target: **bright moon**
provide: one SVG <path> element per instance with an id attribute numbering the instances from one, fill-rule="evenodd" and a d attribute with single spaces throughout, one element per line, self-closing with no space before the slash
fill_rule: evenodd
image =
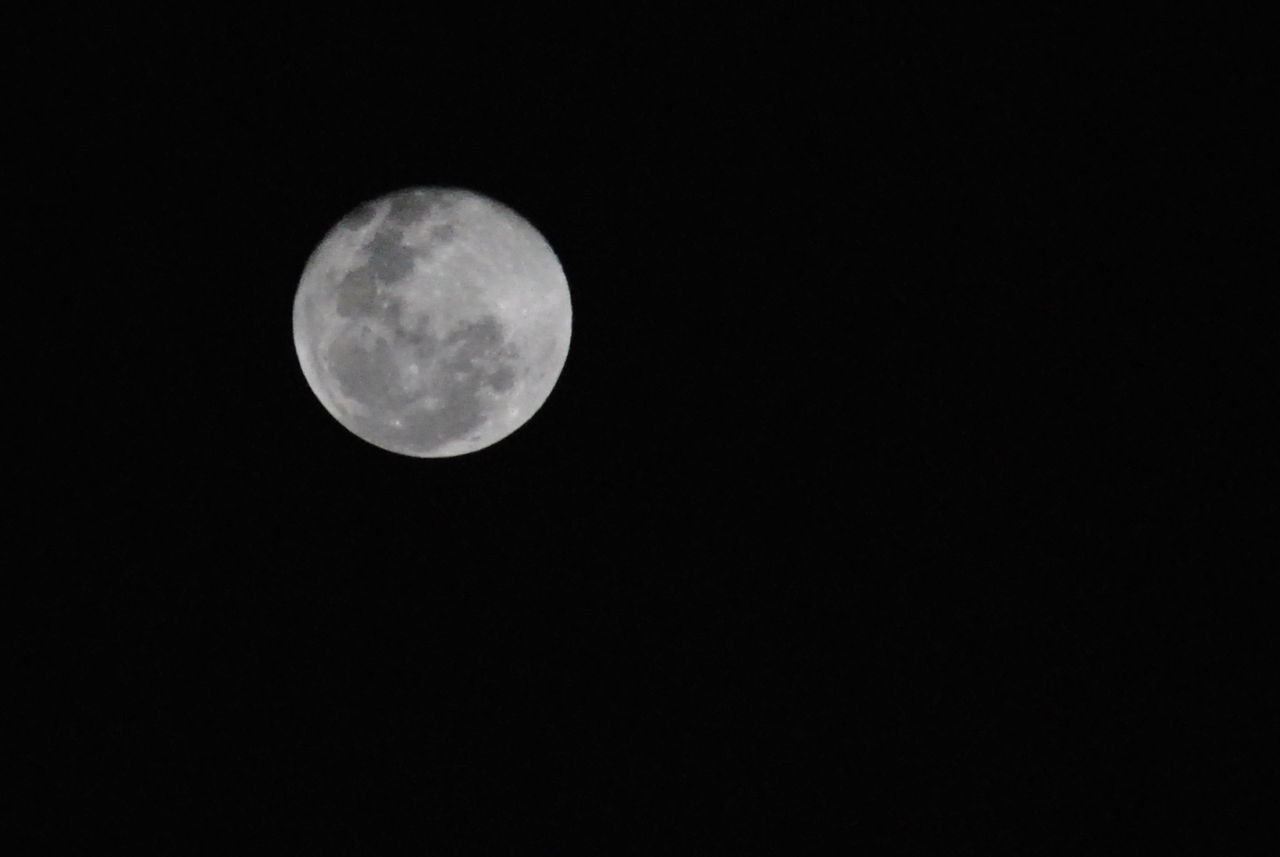
<path id="1" fill-rule="evenodd" d="M 413 188 L 389 194 L 359 207 L 328 232 L 306 264 L 293 306 L 293 336 L 302 370 L 315 395 L 334 418 L 357 436 L 385 450 L 417 457 L 449 457 L 476 451 L 503 439 L 525 423 L 545 403 L 567 359 L 571 330 L 571 306 L 566 277 L 550 245 L 528 222 L 506 206 L 471 191 L 446 188 Z"/>

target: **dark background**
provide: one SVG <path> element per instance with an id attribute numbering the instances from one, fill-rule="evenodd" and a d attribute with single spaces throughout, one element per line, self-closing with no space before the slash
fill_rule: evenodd
<path id="1" fill-rule="evenodd" d="M 1225 21 L 1079 20 L 1057 11 L 984 23 L 912 15 L 662 14 L 611 9 L 561 18 L 489 9 L 381 20 L 366 12 L 316 17 L 52 22 L 19 31 L 19 162 L 20 262 L 40 309 L 13 325 L 36 344 L 23 354 L 17 478 L 15 527 L 17 776 L 24 793 L 9 838 L 34 851 L 59 838 L 94 852 L 191 853 L 216 842 L 361 853 L 478 854 L 1021 853 L 1125 851 L 1174 826 L 1229 846 L 1262 811 L 1251 770 L 1264 547 L 1236 535 L 1275 511 L 1254 493 L 1274 486 L 1275 296 L 1240 298 L 1262 228 L 1246 211 L 1259 179 L 1252 59 Z M 303 380 L 292 345 L 291 302 L 304 262 L 327 229 L 361 201 L 410 185 L 467 186 L 509 204 L 540 229 L 561 258 L 573 293 L 574 337 L 565 373 L 543 410 L 502 444 L 453 460 L 409 460 L 361 443 L 326 414 Z"/>

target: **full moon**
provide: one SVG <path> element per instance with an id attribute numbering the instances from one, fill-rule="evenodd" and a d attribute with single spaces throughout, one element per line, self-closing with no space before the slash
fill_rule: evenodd
<path id="1" fill-rule="evenodd" d="M 329 230 L 306 264 L 293 304 L 294 340 L 302 371 L 313 392 L 332 416 L 355 435 L 383 449 L 415 457 L 450 457 L 476 451 L 505 438 L 525 423 L 545 403 L 566 362 L 571 334 L 571 305 L 566 277 L 552 248 L 531 224 L 503 204 L 468 190 L 430 187 L 398 191 L 361 205 Z"/>

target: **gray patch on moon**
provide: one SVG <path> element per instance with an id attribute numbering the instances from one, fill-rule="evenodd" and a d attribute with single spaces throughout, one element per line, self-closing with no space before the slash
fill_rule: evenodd
<path id="1" fill-rule="evenodd" d="M 444 213 L 448 204 L 441 194 L 430 194 L 420 189 L 410 192 L 397 195 L 391 199 L 388 217 L 401 226 L 410 226 L 420 221 L 425 217 Z"/>
<path id="2" fill-rule="evenodd" d="M 384 224 L 367 243 L 365 248 L 368 258 L 365 264 L 352 268 L 335 286 L 335 301 L 338 314 L 348 318 L 361 317 L 380 310 L 382 315 L 387 315 L 386 308 L 395 299 L 384 292 L 384 288 L 393 287 L 403 282 L 414 271 L 414 251 L 402 243 L 399 230 L 389 229 Z"/>
<path id="3" fill-rule="evenodd" d="M 452 242 L 456 234 L 456 228 L 448 224 L 433 226 L 428 234 L 425 242 L 416 244 L 413 249 L 417 252 L 419 259 L 425 264 L 432 264 L 436 259 L 440 250 Z"/>
<path id="4" fill-rule="evenodd" d="M 405 342 L 415 347 L 428 347 L 433 350 L 438 344 L 438 339 L 430 328 L 430 317 L 424 317 L 420 325 L 414 326 L 407 325 L 404 321 L 403 316 L 398 316 L 395 322 L 398 336 Z"/>
<path id="5" fill-rule="evenodd" d="M 467 435 L 484 424 L 486 417 L 486 407 L 472 392 L 465 392 L 459 387 L 450 387 L 437 406 L 429 410 L 418 409 L 410 413 L 404 421 L 403 429 L 394 440 L 408 443 L 430 452 Z"/>
<path id="6" fill-rule="evenodd" d="M 339 315 L 349 318 L 355 318 L 365 316 L 372 312 L 376 305 L 378 285 L 373 275 L 365 265 L 348 273 L 338 285 L 336 289 L 336 307 Z"/>
<path id="7" fill-rule="evenodd" d="M 495 350 L 496 345 L 502 341 L 502 328 L 500 323 L 494 316 L 486 316 L 477 320 L 464 322 L 457 328 L 449 332 L 444 343 L 458 345 L 457 353 L 460 359 L 468 360 L 486 350 Z"/>
<path id="8" fill-rule="evenodd" d="M 405 399 L 395 381 L 396 376 L 394 359 L 390 343 L 383 337 L 377 337 L 372 344 L 361 342 L 359 338 L 342 338 L 329 348 L 329 364 L 335 378 L 346 395 L 368 407 L 401 407 L 412 399 Z"/>
<path id="9" fill-rule="evenodd" d="M 487 385 L 498 392 L 504 392 L 510 389 L 514 384 L 516 376 L 515 371 L 509 366 L 502 366 L 490 373 L 485 380 Z"/>
<path id="10" fill-rule="evenodd" d="M 402 243 L 399 232 L 389 235 L 384 226 L 368 245 L 369 259 L 366 267 L 385 284 L 395 284 L 407 277 L 414 269 L 414 251 Z"/>

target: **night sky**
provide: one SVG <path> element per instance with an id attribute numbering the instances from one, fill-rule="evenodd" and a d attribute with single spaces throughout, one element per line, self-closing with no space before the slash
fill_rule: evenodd
<path id="1" fill-rule="evenodd" d="M 21 853 L 43 853 L 55 839 L 91 852 L 187 854 L 238 846 L 356 854 L 569 855 L 1133 853 L 1187 800 L 1213 843 L 1227 846 L 1261 805 L 1223 797 L 1249 780 L 1255 586 L 1268 565 L 1228 528 L 1268 520 L 1253 492 L 1276 485 L 1274 294 L 1244 304 L 1233 296 L 1262 228 L 1240 212 L 1255 183 L 1249 57 L 1196 21 L 1082 21 L 1054 11 L 988 26 L 912 16 L 622 12 L 612 7 L 563 19 L 491 9 L 374 20 L 371 12 L 269 18 L 52 22 L 17 34 L 24 158 L 10 165 L 23 196 L 26 288 L 49 305 L 18 328 L 42 344 L 18 363 L 34 390 L 11 415 L 29 433 L 11 468 L 39 490 L 17 492 L 15 702 Z M 304 381 L 293 346 L 290 307 L 305 261 L 327 230 L 360 202 L 416 184 L 467 187 L 508 204 L 540 229 L 563 263 L 574 304 L 573 346 L 557 387 L 533 420 L 496 446 L 459 458 L 414 460 L 364 444 L 326 413 Z"/>

